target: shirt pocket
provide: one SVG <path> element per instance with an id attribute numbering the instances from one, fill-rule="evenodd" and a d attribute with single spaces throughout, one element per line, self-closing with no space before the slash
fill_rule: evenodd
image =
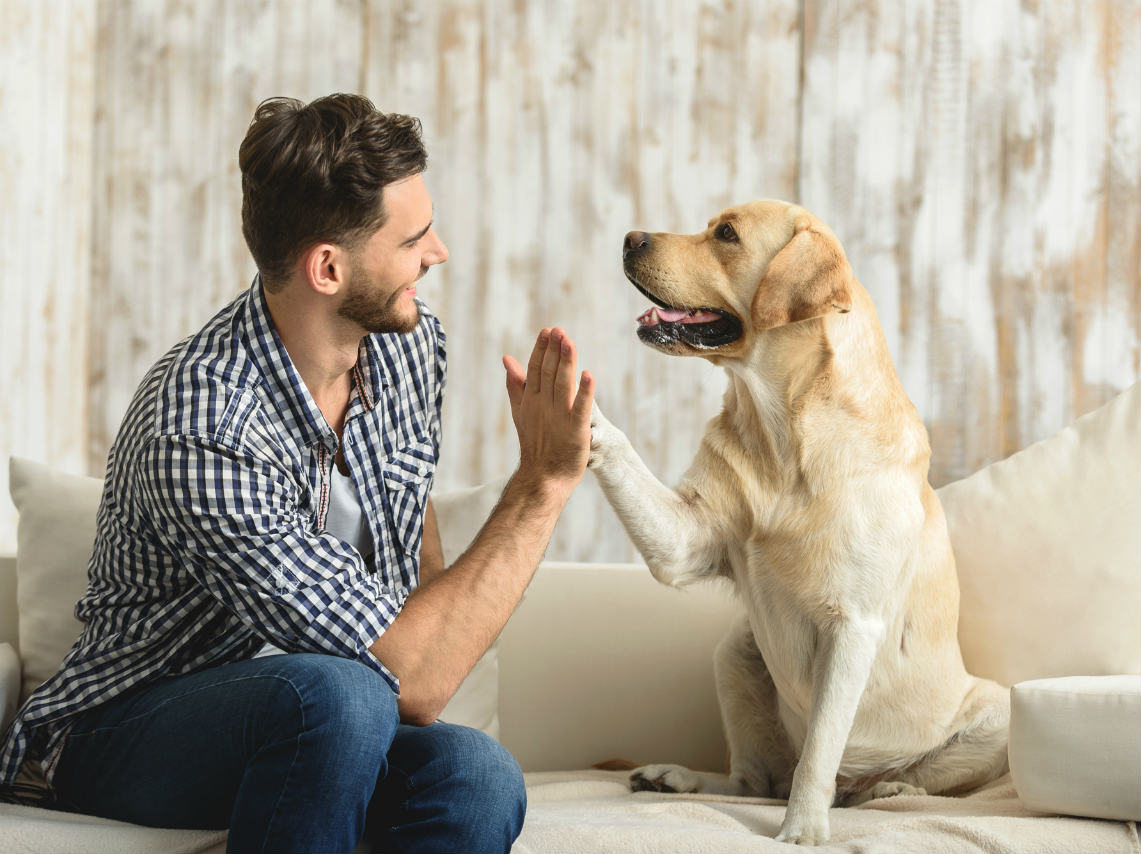
<path id="1" fill-rule="evenodd" d="M 390 512 L 389 522 L 396 540 L 407 554 L 416 556 L 419 552 L 423 531 L 425 509 L 434 473 L 436 458 L 435 446 L 426 439 L 415 439 L 402 447 L 395 449 L 382 464 L 382 474 Z"/>

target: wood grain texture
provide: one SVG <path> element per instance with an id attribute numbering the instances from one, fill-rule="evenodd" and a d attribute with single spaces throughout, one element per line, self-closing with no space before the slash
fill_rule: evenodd
<path id="1" fill-rule="evenodd" d="M 427 180 L 450 257 L 419 289 L 448 329 L 451 368 L 439 489 L 475 483 L 509 474 L 518 454 L 499 365 L 504 352 L 524 360 L 540 327 L 561 324 L 576 338 L 581 366 L 596 374 L 600 403 L 666 483 L 682 475 L 725 387 L 721 372 L 702 361 L 667 358 L 637 343 L 633 321 L 645 304 L 620 273 L 620 240 L 629 229 L 696 232 L 722 207 L 762 196 L 800 201 L 831 224 L 876 302 L 903 382 L 932 433 L 934 483 L 955 479 L 1057 430 L 1138 379 L 1141 363 L 1141 0 L 865 0 L 557 2 L 553 0 L 236 0 L 0 0 L 0 122 L 0 168 L 5 256 L 0 262 L 0 457 L 14 452 L 97 473 L 141 374 L 173 343 L 199 328 L 254 272 L 241 237 L 237 149 L 257 102 L 281 93 L 306 100 L 333 91 L 361 91 L 384 109 L 421 116 L 430 153 Z M 547 557 L 571 561 L 637 558 L 588 474 L 553 539 Z M 14 515 L 0 511 L 0 551 L 14 548 Z"/>
<path id="2" fill-rule="evenodd" d="M 1012 0 L 939 0 L 923 3 L 806 4 L 801 201 L 829 222 L 844 244 L 858 276 L 875 298 L 903 384 L 919 408 L 933 440 L 932 481 L 939 486 L 1051 434 L 1138 379 L 1140 188 L 1138 6 L 1119 2 L 1055 2 L 1031 5 Z"/>
<path id="3" fill-rule="evenodd" d="M 16 511 L 8 500 L 8 457 L 13 454 L 52 462 L 61 469 L 78 473 L 85 471 L 84 445 L 89 418 L 86 348 L 88 332 L 92 206 L 92 124 L 94 105 L 95 1 L 30 3 L 0 1 L 0 196 L 4 206 L 0 218 L 0 396 L 0 551 L 15 552 Z"/>

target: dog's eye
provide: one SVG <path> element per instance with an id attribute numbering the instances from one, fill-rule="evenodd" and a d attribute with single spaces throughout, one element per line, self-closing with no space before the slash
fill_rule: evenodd
<path id="1" fill-rule="evenodd" d="M 725 223 L 716 230 L 715 235 L 718 239 L 727 242 L 737 242 L 739 239 L 737 234 L 732 225 L 728 223 Z"/>

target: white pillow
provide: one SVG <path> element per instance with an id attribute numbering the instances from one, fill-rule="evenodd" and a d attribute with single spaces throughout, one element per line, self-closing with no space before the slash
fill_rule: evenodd
<path id="1" fill-rule="evenodd" d="M 1141 821 L 1141 676 L 1103 676 L 1034 680 L 1015 685 L 1011 691 L 1010 764 L 1013 782 L 1021 799 L 1030 809 L 1108 819 Z"/>
<path id="2" fill-rule="evenodd" d="M 1141 384 L 1136 384 L 1105 405 L 1053 436 L 940 490 L 957 564 L 962 594 L 958 636 L 968 671 L 1006 685 L 1044 677 L 1141 673 Z"/>
<path id="3" fill-rule="evenodd" d="M 438 523 L 445 566 L 450 566 L 471 543 L 496 504 L 505 484 L 505 478 L 479 486 L 434 494 L 431 499 Z M 478 729 L 498 740 L 500 736 L 499 701 L 499 664 L 497 640 L 477 663 L 440 714 L 440 720 Z"/>
<path id="4" fill-rule="evenodd" d="M 36 462 L 12 456 L 9 471 L 10 496 L 19 514 L 17 533 L 17 603 L 19 618 L 19 641 L 23 672 L 21 702 L 39 685 L 55 674 L 61 661 L 81 632 L 82 624 L 74 617 L 74 606 L 87 589 L 87 567 L 94 545 L 95 519 L 102 488 L 102 479 L 63 473 Z"/>
<path id="5" fill-rule="evenodd" d="M 11 497 L 19 513 L 17 537 L 17 594 L 20 652 L 23 668 L 21 702 L 37 687 L 53 675 L 83 628 L 74 616 L 74 605 L 87 589 L 87 565 L 94 545 L 95 521 L 102 488 L 102 479 L 64 473 L 32 460 L 11 457 L 9 477 Z M 502 480 L 487 485 L 433 496 L 446 563 L 451 563 L 470 543 L 498 500 L 503 484 Z M 441 719 L 479 729 L 498 739 L 498 660 L 494 645 L 475 667 L 445 710 Z"/>

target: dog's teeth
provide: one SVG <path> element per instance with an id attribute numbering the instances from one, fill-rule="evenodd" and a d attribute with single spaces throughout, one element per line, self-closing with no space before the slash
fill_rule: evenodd
<path id="1" fill-rule="evenodd" d="M 637 319 L 640 325 L 656 325 L 659 321 L 656 311 L 651 307 L 641 314 Z"/>

